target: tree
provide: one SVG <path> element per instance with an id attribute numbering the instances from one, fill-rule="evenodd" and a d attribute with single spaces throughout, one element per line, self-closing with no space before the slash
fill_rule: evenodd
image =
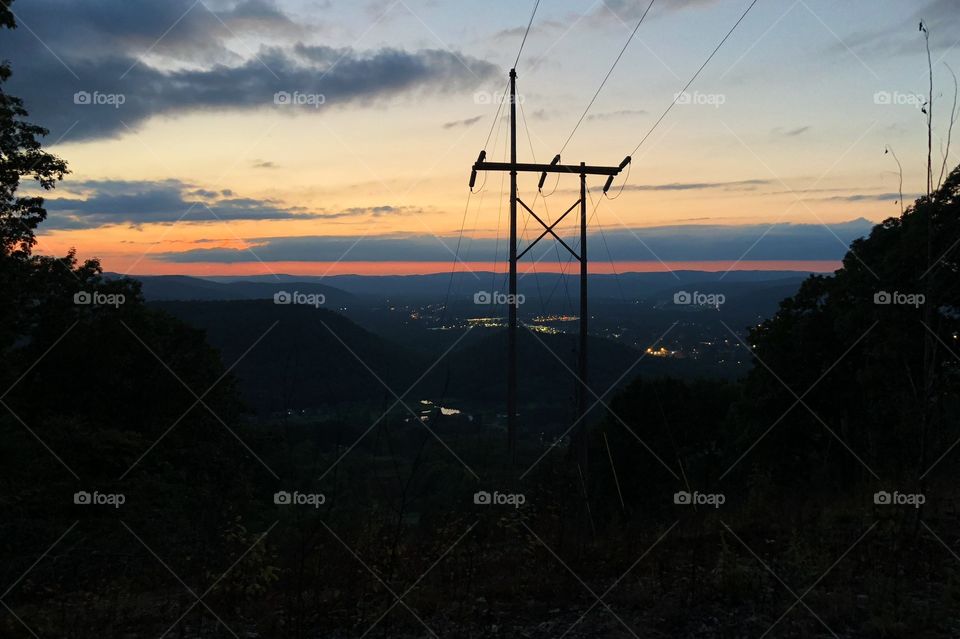
<path id="1" fill-rule="evenodd" d="M 758 364 L 746 381 L 742 411 L 745 416 L 744 441 L 749 444 L 768 429 L 777 415 L 785 415 L 755 449 L 753 463 L 771 463 L 784 481 L 807 482 L 813 473 L 837 481 L 872 479 L 869 468 L 885 478 L 917 481 L 955 438 L 955 405 L 960 396 L 956 357 L 960 319 L 960 247 L 960 167 L 929 197 L 923 196 L 900 217 L 891 218 L 874 227 L 869 237 L 854 241 L 839 270 L 830 277 L 814 276 L 807 280 L 796 295 L 782 302 L 775 316 L 750 332 Z M 801 396 L 816 383 L 813 392 L 786 414 L 797 399 L 784 386 Z"/>
<path id="2" fill-rule="evenodd" d="M 29 257 L 36 242 L 34 231 L 46 217 L 43 198 L 36 195 L 19 195 L 21 180 L 30 177 L 44 190 L 50 190 L 69 172 L 65 161 L 43 150 L 40 139 L 50 132 L 46 129 L 26 121 L 28 114 L 21 99 L 10 95 L 4 89 L 4 85 L 13 74 L 8 61 L 4 61 L 0 66 L 0 255 L 4 258 L 25 259 Z M 14 29 L 16 25 L 9 6 L 13 0 L 5 0 L 0 7 L 0 27 Z"/>
<path id="3" fill-rule="evenodd" d="M 8 94 L 4 88 L 12 73 L 9 63 L 4 61 L 0 66 L 0 290 L 5 301 L 0 307 L 0 356 L 24 333 L 32 312 L 41 302 L 36 283 L 36 275 L 54 262 L 49 258 L 36 258 L 31 253 L 36 242 L 35 231 L 46 217 L 43 196 L 21 193 L 21 181 L 31 178 L 42 191 L 51 190 L 68 172 L 67 163 L 42 149 L 41 140 L 49 131 L 27 121 L 28 113 L 21 99 Z M 9 0 L 5 0 L 0 6 L 0 27 L 12 29 L 16 27 Z M 59 262 L 70 268 L 77 267 L 71 253 Z M 89 262 L 85 267 L 95 270 L 99 266 Z"/>
<path id="4" fill-rule="evenodd" d="M 69 498 L 78 488 L 118 492 L 131 496 L 122 517 L 140 532 L 164 528 L 151 543 L 163 556 L 183 566 L 187 580 L 200 579 L 228 564 L 224 522 L 239 522 L 237 511 L 247 502 L 254 482 L 266 473 L 236 439 L 253 440 L 240 422 L 241 405 L 233 377 L 226 373 L 218 353 L 206 343 L 204 333 L 146 305 L 137 280 L 104 278 L 99 260 L 78 261 L 73 248 L 63 257 L 34 255 L 37 229 L 47 217 L 42 192 L 51 190 L 69 173 L 66 162 L 44 150 L 41 141 L 48 130 L 29 122 L 24 102 L 4 90 L 12 69 L 4 62 L 0 66 L 0 298 L 0 460 L 0 503 L 5 513 L 0 523 L 0 563 L 22 574 L 35 559 L 38 539 L 55 539 L 78 514 Z M 82 529 L 96 548 L 35 569 L 16 591 L 17 605 L 35 605 L 50 612 L 38 629 L 41 635 L 96 636 L 129 613 L 117 606 L 113 594 L 152 588 L 164 575 L 143 576 L 157 564 L 116 520 L 116 513 L 86 509 Z M 0 30 L 16 28 L 9 0 L 0 0 Z M 78 303 L 77 293 L 115 296 L 116 304 Z M 97 557 L 123 557 L 132 576 L 115 574 L 115 566 Z M 0 636 L 12 633 L 1 619 Z M 137 610 L 132 614 L 149 616 L 156 613 Z M 53 615 L 55 601 L 63 616 Z"/>

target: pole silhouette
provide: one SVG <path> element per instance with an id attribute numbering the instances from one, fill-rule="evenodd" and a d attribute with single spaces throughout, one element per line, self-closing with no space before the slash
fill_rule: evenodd
<path id="1" fill-rule="evenodd" d="M 508 453 L 511 465 L 515 462 L 518 435 L 517 410 L 517 339 L 518 319 L 517 264 L 520 259 L 549 233 L 580 263 L 580 303 L 577 396 L 577 422 L 579 426 L 574 438 L 579 465 L 585 474 L 586 466 L 586 421 L 588 382 L 587 338 L 589 313 L 588 300 L 588 286 L 586 180 L 588 175 L 600 175 L 608 177 L 602 190 L 608 191 L 614 177 L 618 175 L 630 161 L 629 157 L 617 166 L 588 165 L 582 161 L 577 165 L 562 165 L 558 154 L 550 164 L 522 163 L 517 162 L 516 109 L 517 100 L 516 85 L 516 70 L 511 68 L 509 74 L 510 162 L 487 162 L 485 151 L 481 151 L 472 168 L 469 187 L 474 187 L 478 171 L 506 171 L 510 173 L 510 229 L 507 370 L 507 417 Z M 517 177 L 520 172 L 541 173 L 540 187 L 547 173 L 564 173 L 580 176 L 580 189 L 579 200 L 571 206 L 555 221 L 548 224 L 518 196 Z M 518 204 L 544 228 L 543 232 L 518 255 L 517 250 L 517 220 Z M 580 215 L 580 243 L 579 254 L 558 236 L 555 230 L 563 219 L 578 207 Z"/>

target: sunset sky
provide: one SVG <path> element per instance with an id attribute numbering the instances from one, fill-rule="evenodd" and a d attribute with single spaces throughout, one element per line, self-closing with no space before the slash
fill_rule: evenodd
<path id="1" fill-rule="evenodd" d="M 50 129 L 49 147 L 69 162 L 72 173 L 48 198 L 49 220 L 41 230 L 39 252 L 61 254 L 74 245 L 82 257 L 100 257 L 106 270 L 136 274 L 181 273 L 206 274 L 437 272 L 450 269 L 464 218 L 461 259 L 479 269 L 504 258 L 507 207 L 500 173 L 481 177 L 466 214 L 469 168 L 485 144 L 489 160 L 503 160 L 507 127 L 493 118 L 534 3 L 497 0 L 480 3 L 427 0 L 25 0 L 14 5 L 20 27 L 0 40 L 0 54 L 13 63 L 9 91 L 24 98 L 32 120 Z M 690 103 L 677 104 L 638 152 L 629 171 L 597 208 L 594 228 L 609 244 L 596 257 L 642 271 L 643 264 L 707 261 L 767 268 L 772 260 L 838 260 L 846 243 L 885 217 L 899 214 L 897 163 L 884 149 L 889 144 L 903 164 L 906 201 L 923 191 L 926 147 L 925 117 L 920 108 L 928 81 L 921 18 L 929 25 L 935 81 L 935 174 L 939 174 L 954 90 L 948 65 L 960 68 L 960 12 L 956 0 L 904 2 L 900 0 L 760 0 L 689 90 Z M 749 0 L 657 0 L 562 157 L 567 163 L 617 164 L 636 146 L 749 4 Z M 521 161 L 549 161 L 560 149 L 650 0 L 541 1 L 517 68 L 522 109 L 518 143 Z M 537 175 L 521 177 L 520 196 L 553 219 L 576 200 L 576 177 L 547 181 L 547 200 L 535 197 Z M 545 271 L 558 265 L 552 247 L 537 255 Z M 596 179 L 591 210 L 603 183 Z M 524 237 L 540 234 L 532 221 Z M 947 168 L 960 162 L 953 150 Z"/>

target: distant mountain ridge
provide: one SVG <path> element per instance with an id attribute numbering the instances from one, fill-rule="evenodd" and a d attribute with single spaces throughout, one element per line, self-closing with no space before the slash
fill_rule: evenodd
<path id="1" fill-rule="evenodd" d="M 290 293 L 321 294 L 325 297 L 324 306 L 339 308 L 355 300 L 353 295 L 341 289 L 314 281 L 301 281 L 279 280 L 271 277 L 268 281 L 259 280 L 222 282 L 193 276 L 173 275 L 159 276 L 130 276 L 141 282 L 143 295 L 149 301 L 222 301 L 272 299 L 275 294 L 283 292 Z M 105 278 L 118 278 L 123 276 L 113 273 L 106 273 Z"/>
<path id="2" fill-rule="evenodd" d="M 392 401 L 392 396 L 383 384 L 399 389 L 406 388 L 413 379 L 415 372 L 426 368 L 426 358 L 365 330 L 344 316 L 326 309 L 300 305 L 279 305 L 263 300 L 235 301 L 153 301 L 150 306 L 164 311 L 193 327 L 204 331 L 209 343 L 219 351 L 224 365 L 238 378 L 240 389 L 249 407 L 261 415 L 282 413 L 352 402 L 376 401 Z"/>
<path id="3" fill-rule="evenodd" d="M 506 289 L 505 275 L 501 273 L 460 271 L 451 277 L 450 273 L 418 275 L 351 275 L 309 276 L 284 274 L 259 276 L 222 276 L 200 277 L 179 275 L 131 276 L 143 282 L 143 294 L 148 301 L 216 301 L 270 299 L 279 291 L 324 294 L 327 308 L 339 308 L 358 301 L 359 297 L 395 298 L 404 297 L 428 300 L 435 303 L 443 301 L 449 288 L 453 301 L 469 300 L 478 291 L 501 291 Z M 731 271 L 726 273 L 702 271 L 675 271 L 650 273 L 592 274 L 589 278 L 591 298 L 654 297 L 665 290 L 696 286 L 722 287 L 740 285 L 798 285 L 809 273 L 801 271 Z M 537 287 L 562 287 L 564 279 L 569 284 L 576 281 L 576 276 L 555 273 L 521 274 L 519 281 L 520 290 L 534 291 Z M 115 278 L 122 276 L 110 273 L 106 277 Z"/>

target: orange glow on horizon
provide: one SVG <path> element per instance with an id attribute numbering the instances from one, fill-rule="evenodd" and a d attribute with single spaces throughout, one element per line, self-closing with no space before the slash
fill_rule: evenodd
<path id="1" fill-rule="evenodd" d="M 284 274 L 289 275 L 319 276 L 352 274 L 359 275 L 413 275 L 449 273 L 452 267 L 451 263 L 439 262 L 273 262 L 269 263 L 249 262 L 227 264 L 219 263 L 190 263 L 182 264 L 144 260 L 133 266 L 132 276 L 143 275 L 243 276 Z M 690 270 L 712 272 L 758 270 L 763 271 L 832 272 L 842 266 L 839 261 L 822 260 L 816 261 L 745 261 L 736 262 L 732 261 L 684 261 L 663 263 L 654 261 L 599 262 L 590 265 L 590 273 L 598 274 L 638 272 L 647 273 Z M 456 272 L 484 271 L 506 272 L 506 263 L 468 262 L 457 265 Z M 557 262 L 550 264 L 544 262 L 533 268 L 530 263 L 520 263 L 520 273 L 551 273 L 562 272 Z M 107 271 L 124 272 L 124 265 L 106 263 L 104 267 Z M 564 272 L 575 276 L 579 271 L 576 264 L 569 264 Z"/>

